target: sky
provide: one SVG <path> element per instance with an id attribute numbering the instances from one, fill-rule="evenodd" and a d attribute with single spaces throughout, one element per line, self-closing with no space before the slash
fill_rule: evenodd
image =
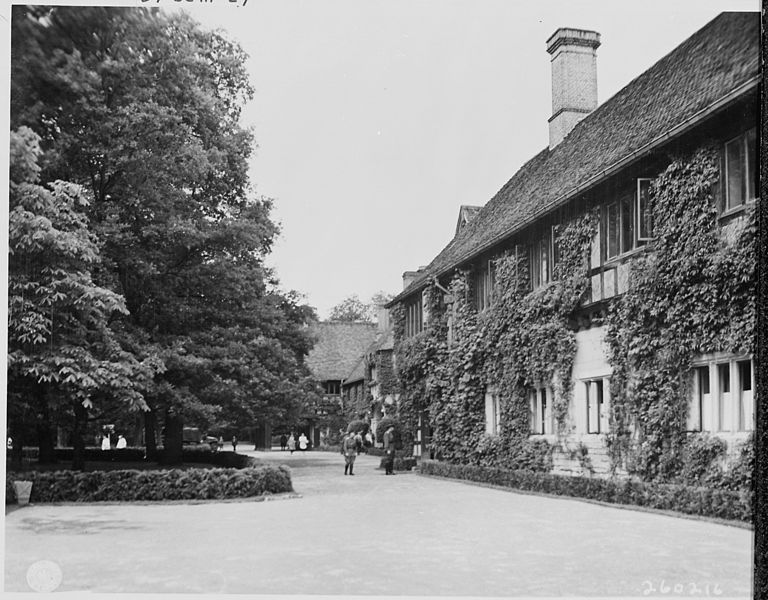
<path id="1" fill-rule="evenodd" d="M 221 28 L 249 54 L 247 66 L 256 95 L 243 112 L 242 124 L 253 129 L 257 145 L 250 162 L 254 194 L 274 199 L 273 218 L 282 229 L 269 260 L 285 290 L 295 290 L 326 319 L 331 308 L 353 293 L 366 302 L 377 292 L 398 293 L 402 288 L 402 273 L 428 264 L 452 238 L 461 204 L 484 205 L 526 161 L 548 145 L 548 119 L 551 115 L 551 72 L 545 41 L 559 26 L 597 30 L 602 36 L 597 55 L 598 103 L 604 102 L 723 10 L 760 10 L 759 0 L 537 0 L 118 0 L 115 5 L 155 6 L 189 12 L 207 28 Z M 4 4 L 0 16 L 6 29 L 10 7 Z"/>

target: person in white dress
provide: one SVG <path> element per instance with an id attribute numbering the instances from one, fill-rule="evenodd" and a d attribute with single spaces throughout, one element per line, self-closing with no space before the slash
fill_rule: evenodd
<path id="1" fill-rule="evenodd" d="M 127 442 L 123 435 L 119 435 L 118 440 L 116 444 L 116 448 L 118 449 L 122 449 L 127 447 Z"/>
<path id="2" fill-rule="evenodd" d="M 104 435 L 102 439 L 101 448 L 103 450 L 110 450 L 110 440 L 108 435 Z"/>
<path id="3" fill-rule="evenodd" d="M 303 434 L 305 433 L 301 433 L 301 434 L 298 441 L 299 443 L 299 449 L 302 451 L 306 451 L 308 446 L 308 438 Z"/>

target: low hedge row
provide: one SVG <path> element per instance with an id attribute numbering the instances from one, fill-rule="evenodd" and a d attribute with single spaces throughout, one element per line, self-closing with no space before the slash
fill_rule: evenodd
<path id="1" fill-rule="evenodd" d="M 191 445 L 182 447 L 182 461 L 186 463 L 206 463 L 225 468 L 243 468 L 259 464 L 256 460 L 243 454 L 239 454 L 229 451 L 212 451 L 208 445 Z M 84 460 L 88 462 L 100 462 L 104 461 L 119 462 L 140 462 L 145 460 L 145 449 L 141 447 L 131 447 L 120 449 L 101 450 L 97 447 L 86 447 L 84 451 Z M 73 448 L 55 448 L 55 457 L 58 462 L 71 462 L 73 458 Z M 38 459 L 38 447 L 25 447 L 22 454 L 22 458 L 33 460 Z M 159 462 L 163 463 L 163 448 L 159 447 L 158 451 Z M 10 458 L 10 450 L 6 455 Z"/>
<path id="2" fill-rule="evenodd" d="M 416 467 L 416 457 L 396 457 L 394 461 L 393 469 L 397 471 L 409 471 Z M 380 468 L 385 470 L 385 463 L 386 459 L 382 458 L 380 462 Z"/>
<path id="3" fill-rule="evenodd" d="M 385 456 L 386 452 L 383 448 L 375 447 L 366 448 L 367 455 L 376 456 Z M 403 450 L 395 450 L 395 456 L 401 458 L 405 457 L 410 456 L 409 451 Z"/>
<path id="4" fill-rule="evenodd" d="M 289 492 L 293 490 L 289 469 L 284 466 L 263 466 L 243 469 L 177 469 L 150 471 L 128 470 L 83 472 L 70 471 L 6 473 L 6 504 L 17 502 L 13 481 L 20 479 L 33 482 L 30 499 L 31 503 L 64 502 L 144 501 L 210 499 L 221 499 L 259 496 L 268 493 Z"/>
<path id="5" fill-rule="evenodd" d="M 745 490 L 739 491 L 687 486 L 678 484 L 656 484 L 624 479 L 609 479 L 576 477 L 528 471 L 513 471 L 496 468 L 470 465 L 459 465 L 436 461 L 423 461 L 419 471 L 425 474 L 491 484 L 515 489 L 596 500 L 609 503 L 626 504 L 751 523 L 752 513 L 753 493 Z"/>

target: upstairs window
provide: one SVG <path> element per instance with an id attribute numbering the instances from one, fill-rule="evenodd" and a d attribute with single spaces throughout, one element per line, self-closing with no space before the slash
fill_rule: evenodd
<path id="1" fill-rule="evenodd" d="M 476 272 L 475 287 L 475 295 L 476 305 L 478 312 L 482 311 L 490 307 L 492 303 L 493 291 L 495 283 L 495 271 L 492 260 L 482 262 L 481 268 Z"/>
<path id="2" fill-rule="evenodd" d="M 637 209 L 636 215 L 637 229 L 637 239 L 640 241 L 646 241 L 652 239 L 654 235 L 653 217 L 650 204 L 650 189 L 651 179 L 642 178 L 637 180 L 637 188 L 636 193 L 637 201 L 636 205 Z"/>
<path id="3" fill-rule="evenodd" d="M 757 172 L 756 157 L 756 130 L 753 128 L 725 144 L 725 210 L 734 209 L 755 198 L 757 193 L 756 176 Z"/>
<path id="4" fill-rule="evenodd" d="M 406 337 L 411 337 L 423 331 L 423 307 L 421 294 L 418 294 L 414 300 L 408 302 L 405 306 L 405 333 Z"/>
<path id="5" fill-rule="evenodd" d="M 324 388 L 325 394 L 330 395 L 341 395 L 341 382 L 338 380 L 329 380 L 324 382 Z"/>
<path id="6" fill-rule="evenodd" d="M 530 263 L 531 285 L 533 289 L 543 286 L 551 281 L 551 241 L 549 235 L 545 235 L 536 242 L 530 249 Z"/>

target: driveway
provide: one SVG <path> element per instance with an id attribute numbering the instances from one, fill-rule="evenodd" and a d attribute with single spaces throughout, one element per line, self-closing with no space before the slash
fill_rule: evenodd
<path id="1" fill-rule="evenodd" d="M 359 456 L 354 477 L 344 476 L 342 456 L 319 452 L 289 454 L 279 451 L 250 453 L 266 461 L 284 463 L 292 468 L 296 494 L 262 501 L 150 504 L 35 505 L 12 510 L 6 516 L 5 591 L 31 591 L 52 580 L 58 591 L 361 595 L 454 596 L 697 596 L 750 597 L 752 532 L 748 530 L 709 522 L 603 506 L 579 501 L 521 494 L 406 473 L 384 476 L 377 457 Z"/>

